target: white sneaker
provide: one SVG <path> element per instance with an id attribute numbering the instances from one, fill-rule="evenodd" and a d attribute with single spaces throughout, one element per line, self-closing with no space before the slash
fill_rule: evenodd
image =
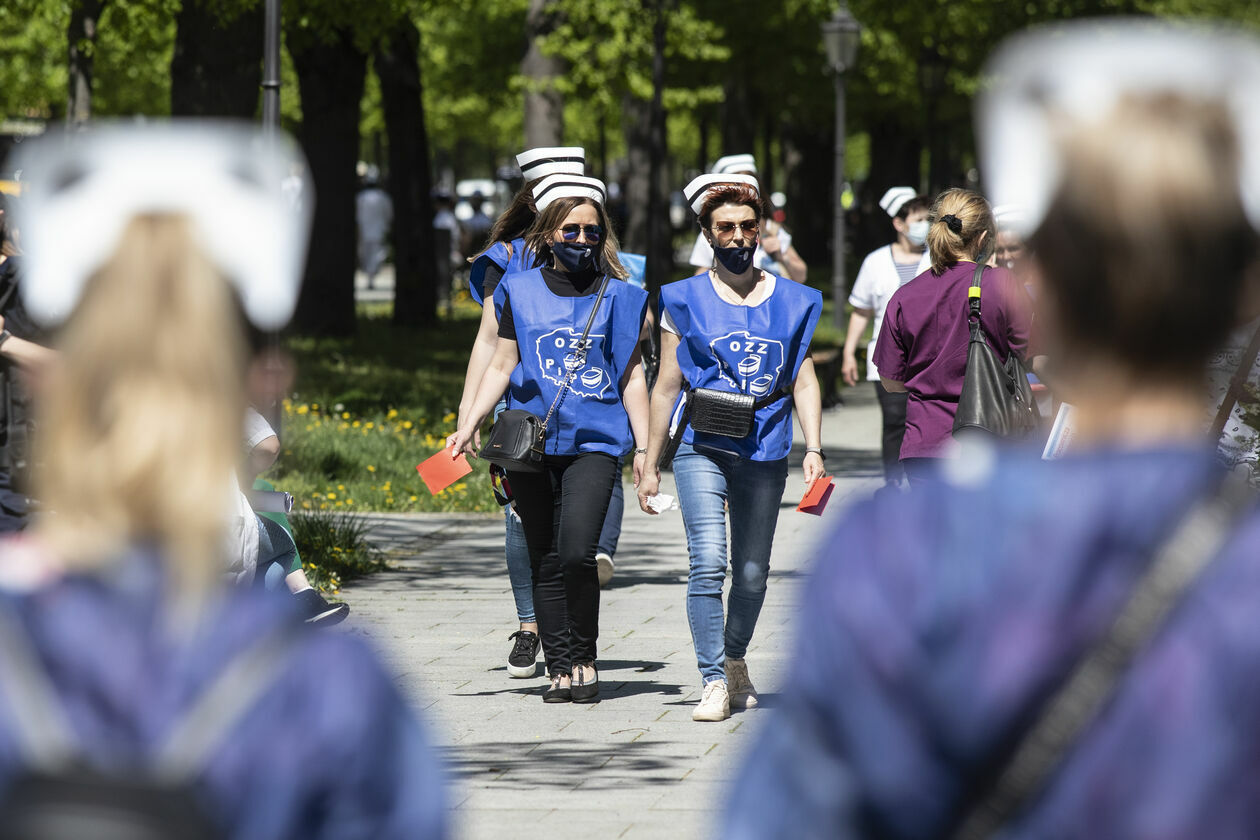
<path id="1" fill-rule="evenodd" d="M 595 555 L 599 585 L 601 588 L 607 585 L 613 577 L 615 570 L 615 565 L 612 556 L 606 553 L 600 552 Z"/>
<path id="2" fill-rule="evenodd" d="M 745 660 L 727 658 L 725 662 L 726 679 L 729 686 L 729 696 L 730 706 L 735 709 L 745 709 L 756 708 L 759 704 L 758 695 L 749 677 Z"/>
<path id="3" fill-rule="evenodd" d="M 718 679 L 705 683 L 701 701 L 693 711 L 693 721 L 723 721 L 730 717 L 730 706 L 726 681 Z"/>

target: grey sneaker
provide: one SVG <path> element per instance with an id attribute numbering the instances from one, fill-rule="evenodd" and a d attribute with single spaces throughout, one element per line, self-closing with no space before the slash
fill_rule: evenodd
<path id="1" fill-rule="evenodd" d="M 715 722 L 723 721 L 730 717 L 730 705 L 726 681 L 718 679 L 705 683 L 701 700 L 693 712 L 693 720 Z"/>
<path id="2" fill-rule="evenodd" d="M 745 660 L 727 658 L 725 662 L 726 679 L 729 686 L 730 705 L 734 710 L 756 708 L 759 704 L 757 692 L 750 680 Z"/>
<path id="3" fill-rule="evenodd" d="M 611 580 L 615 572 L 615 565 L 612 556 L 604 552 L 596 553 L 596 560 L 599 584 L 601 588 L 607 585 Z"/>

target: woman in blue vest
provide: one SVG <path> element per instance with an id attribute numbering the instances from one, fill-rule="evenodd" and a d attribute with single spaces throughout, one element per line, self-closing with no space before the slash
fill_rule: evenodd
<path id="1" fill-rule="evenodd" d="M 744 660 L 765 595 L 771 548 L 787 474 L 793 404 L 808 447 L 803 466 L 807 484 L 824 474 L 821 444 L 821 395 L 808 348 L 823 306 L 820 292 L 753 267 L 762 205 L 755 179 L 740 175 L 705 175 L 694 180 L 684 191 L 716 256 L 710 271 L 666 285 L 661 290 L 661 369 L 653 391 L 647 462 L 652 465 L 637 487 L 644 512 L 655 513 L 648 503 L 659 487 L 658 461 L 667 441 L 681 390 L 702 388 L 751 395 L 756 401 L 751 433 L 739 439 L 686 428 L 672 464 L 691 556 L 686 610 L 703 682 L 702 700 L 693 713 L 694 720 L 726 720 L 731 710 L 756 706 L 757 700 Z M 727 510 L 731 530 L 729 614 L 724 624 L 722 591 L 728 565 Z"/>
<path id="2" fill-rule="evenodd" d="M 596 545 L 618 474 L 617 459 L 633 448 L 635 481 L 642 474 L 648 425 L 648 396 L 639 358 L 638 340 L 646 310 L 647 293 L 622 282 L 626 273 L 616 257 L 617 244 L 604 211 L 605 189 L 600 180 L 560 173 L 546 178 L 532 190 L 539 216 L 526 237 L 526 245 L 541 261 L 541 267 L 504 276 L 493 296 L 499 322 L 497 347 L 462 426 L 447 442 L 457 451 L 475 452 L 474 433 L 506 389 L 509 405 L 544 417 L 556 406 L 547 426 L 545 470 L 536 473 L 508 471 L 529 550 L 533 575 L 534 601 L 551 686 L 544 693 L 545 702 L 591 702 L 597 697 L 596 644 L 598 633 L 599 587 L 595 558 Z M 596 312 L 587 341 L 584 365 L 571 377 L 565 376 L 593 307 Z"/>
<path id="3" fill-rule="evenodd" d="M 583 175 L 584 169 L 584 149 L 580 147 L 547 147 L 527 150 L 516 157 L 526 183 L 491 228 L 488 247 L 470 260 L 469 290 L 472 297 L 483 309 L 479 330 L 470 354 L 456 426 L 462 428 L 480 383 L 497 346 L 499 325 L 496 307 L 483 305 L 486 298 L 492 298 L 504 275 L 532 268 L 535 261 L 526 254 L 525 235 L 537 217 L 532 190 L 544 177 L 555 174 Z M 520 628 L 508 637 L 514 642 L 508 656 L 507 673 L 511 678 L 533 678 L 536 673 L 540 641 L 532 591 L 533 585 L 528 548 L 520 521 L 511 505 L 505 506 L 505 557 Z M 495 416 L 506 406 L 502 399 L 495 409 Z"/>

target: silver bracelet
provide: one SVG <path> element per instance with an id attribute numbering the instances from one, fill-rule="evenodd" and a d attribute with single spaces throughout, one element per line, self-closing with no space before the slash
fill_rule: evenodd
<path id="1" fill-rule="evenodd" d="M 806 447 L 806 453 L 813 453 L 818 454 L 820 458 L 825 462 L 826 458 L 826 453 L 820 448 Z"/>
<path id="2" fill-rule="evenodd" d="M 634 448 L 634 454 L 646 454 L 648 450 L 645 448 Z"/>

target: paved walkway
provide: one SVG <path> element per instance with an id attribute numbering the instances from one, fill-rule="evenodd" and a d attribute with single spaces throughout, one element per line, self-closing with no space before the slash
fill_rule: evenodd
<path id="1" fill-rule="evenodd" d="M 352 606 L 350 629 L 372 635 L 406 692 L 414 698 L 447 756 L 453 779 L 454 822 L 457 838 L 507 838 L 561 835 L 606 838 L 708 837 L 715 814 L 766 709 L 738 713 L 724 723 L 696 723 L 689 717 L 701 690 L 685 614 L 686 548 L 680 513 L 649 517 L 628 502 L 613 583 L 602 592 L 600 654 L 601 702 L 590 705 L 545 705 L 540 698 L 544 677 L 518 681 L 506 677 L 507 635 L 517 627 L 503 556 L 503 529 L 501 516 L 383 515 L 374 517 L 374 537 L 392 553 L 394 568 L 346 587 L 342 594 Z M 803 447 L 797 443 L 779 520 L 767 599 L 746 661 L 768 709 L 787 674 L 787 657 L 795 628 L 792 619 L 803 571 L 815 546 L 848 503 L 871 492 L 879 484 L 879 411 L 870 385 L 845 391 L 847 405 L 825 411 L 823 438 L 837 486 L 822 519 L 794 512 L 804 488 L 799 465 Z M 661 492 L 674 493 L 667 474 Z"/>

